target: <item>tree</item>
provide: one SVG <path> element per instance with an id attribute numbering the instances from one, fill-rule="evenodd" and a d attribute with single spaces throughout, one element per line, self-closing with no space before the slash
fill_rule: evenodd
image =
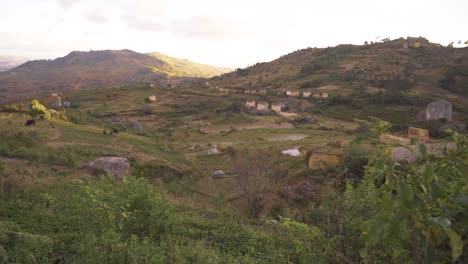
<path id="1" fill-rule="evenodd" d="M 365 40 L 364 45 L 368 45 L 369 44 L 367 40 L 366 42 Z"/>
<path id="2" fill-rule="evenodd" d="M 264 207 L 265 197 L 266 193 L 273 190 L 274 186 L 282 179 L 288 175 L 288 168 L 285 157 L 276 149 L 269 148 L 254 151 L 250 150 L 244 150 L 234 153 L 233 169 L 236 174 L 236 181 L 242 195 L 247 203 L 250 215 L 253 217 L 259 217 Z"/>
<path id="3" fill-rule="evenodd" d="M 32 117 L 35 117 L 39 115 L 44 115 L 45 118 L 50 118 L 51 115 L 50 114 L 46 107 L 43 105 L 37 100 L 32 100 L 31 103 L 31 107 L 29 113 Z"/>

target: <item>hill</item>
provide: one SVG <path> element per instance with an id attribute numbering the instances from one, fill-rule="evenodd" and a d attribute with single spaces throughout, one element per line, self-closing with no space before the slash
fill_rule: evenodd
<path id="1" fill-rule="evenodd" d="M 174 59 L 161 54 L 158 58 L 129 50 L 105 50 L 85 52 L 74 51 L 63 57 L 52 60 L 43 60 L 29 61 L 11 70 L 0 73 L 0 102 L 5 102 L 53 92 L 63 92 L 75 90 L 89 89 L 148 82 L 158 84 L 166 84 L 169 78 L 187 77 L 200 75 L 209 76 L 216 71 L 216 68 L 187 61 Z"/>
<path id="2" fill-rule="evenodd" d="M 147 54 L 157 59 L 165 62 L 166 64 L 164 71 L 169 75 L 184 77 L 182 76 L 200 77 L 204 77 L 208 78 L 222 74 L 232 71 L 232 69 L 224 67 L 217 67 L 205 64 L 196 63 L 185 59 L 181 59 L 168 56 L 161 53 L 156 52 L 152 52 Z"/>
<path id="3" fill-rule="evenodd" d="M 13 68 L 27 61 L 27 59 L 18 57 L 4 56 L 0 56 L 0 71 L 5 71 Z"/>
<path id="4" fill-rule="evenodd" d="M 210 83 L 215 86 L 239 90 L 256 89 L 264 89 L 272 93 L 283 93 L 288 89 L 307 90 L 318 92 L 327 92 L 333 99 L 328 101 L 320 110 L 333 111 L 341 116 L 345 115 L 349 118 L 355 117 L 357 112 L 374 114 L 379 111 L 393 115 L 401 109 L 403 115 L 409 115 L 405 106 L 414 108 L 409 111 L 417 111 L 423 105 L 431 100 L 442 98 L 449 100 L 459 106 L 458 110 L 466 114 L 468 110 L 461 106 L 468 105 L 468 48 L 460 48 L 444 47 L 438 44 L 434 44 L 423 38 L 400 38 L 379 43 L 364 45 L 342 45 L 326 48 L 308 48 L 290 53 L 270 62 L 258 63 L 252 66 L 219 76 L 211 79 Z"/>

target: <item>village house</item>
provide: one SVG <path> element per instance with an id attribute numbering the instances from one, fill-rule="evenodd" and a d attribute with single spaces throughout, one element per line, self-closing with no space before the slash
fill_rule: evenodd
<path id="1" fill-rule="evenodd" d="M 250 100 L 246 100 L 245 105 L 245 106 L 250 108 L 254 108 L 256 107 L 256 103 L 255 100 L 249 99 Z"/>
<path id="2" fill-rule="evenodd" d="M 264 101 L 260 101 L 262 102 L 258 102 L 257 105 L 257 110 L 261 111 L 265 111 L 269 110 L 269 103 Z"/>
<path id="3" fill-rule="evenodd" d="M 312 94 L 312 92 L 310 91 L 303 91 L 302 96 L 305 98 L 309 98 Z"/>
<path id="4" fill-rule="evenodd" d="M 271 110 L 277 113 L 278 113 L 282 112 L 284 104 L 280 103 L 272 103 L 271 108 Z"/>
<path id="5" fill-rule="evenodd" d="M 58 93 L 52 93 L 51 96 L 56 97 L 58 96 Z"/>
<path id="6" fill-rule="evenodd" d="M 300 96 L 300 92 L 296 90 L 292 91 L 291 92 L 291 96 L 295 97 L 299 97 Z"/>
<path id="7" fill-rule="evenodd" d="M 322 92 L 321 95 L 322 98 L 328 98 L 328 93 Z"/>
<path id="8" fill-rule="evenodd" d="M 155 102 L 157 98 L 156 95 L 150 95 L 149 97 L 148 95 L 148 100 L 151 102 Z"/>

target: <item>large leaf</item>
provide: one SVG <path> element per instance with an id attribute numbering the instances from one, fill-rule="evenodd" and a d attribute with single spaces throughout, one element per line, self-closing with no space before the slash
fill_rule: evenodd
<path id="1" fill-rule="evenodd" d="M 423 165 L 421 169 L 422 169 L 423 183 L 426 187 L 427 186 L 431 183 L 434 176 L 434 169 L 433 165 L 428 164 L 424 164 L 426 165 Z"/>
<path id="2" fill-rule="evenodd" d="M 463 246 L 462 241 L 460 235 L 451 229 L 448 229 L 447 232 L 448 237 L 449 237 L 452 249 L 452 257 L 454 261 L 458 259 L 461 255 L 463 250 Z"/>
<path id="3" fill-rule="evenodd" d="M 400 182 L 400 197 L 401 203 L 404 207 L 409 209 L 412 208 L 412 202 L 414 197 L 414 193 L 410 185 L 402 180 Z"/>

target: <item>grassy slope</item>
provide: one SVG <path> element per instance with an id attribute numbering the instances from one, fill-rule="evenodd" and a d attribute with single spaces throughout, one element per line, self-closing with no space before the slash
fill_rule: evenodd
<path id="1" fill-rule="evenodd" d="M 333 97 L 340 95 L 355 100 L 354 105 L 366 106 L 360 109 L 346 105 L 341 109 L 322 106 L 323 111 L 348 114 L 349 113 L 363 112 L 360 117 L 372 115 L 376 112 L 385 112 L 382 117 L 386 118 L 385 113 L 389 113 L 399 109 L 404 109 L 410 116 L 414 116 L 428 101 L 440 99 L 446 99 L 454 103 L 459 121 L 466 119 L 468 99 L 462 92 L 455 93 L 451 90 L 443 89 L 440 83 L 441 79 L 445 78 L 447 71 L 455 67 L 461 70 L 468 64 L 468 49 L 459 49 L 447 48 L 421 40 L 425 45 L 420 48 L 402 49 L 403 39 L 398 39 L 390 42 L 359 46 L 355 45 L 341 45 L 325 49 L 311 48 L 296 51 L 281 57 L 273 61 L 259 64 L 211 79 L 213 85 L 245 89 L 266 89 L 270 91 L 283 91 L 287 89 L 312 89 L 315 93 L 326 91 Z M 396 103 L 387 103 L 383 104 L 375 97 L 378 91 L 389 93 L 402 92 L 404 97 L 418 98 L 419 103 L 401 101 Z M 462 74 L 455 77 L 460 85 L 466 82 L 466 77 Z M 399 119 L 395 119 L 391 121 L 405 121 Z M 464 89 L 459 85 L 459 91 Z M 468 89 L 465 84 L 465 91 Z"/>
<path id="2" fill-rule="evenodd" d="M 180 59 L 168 56 L 161 53 L 156 52 L 148 53 L 151 56 L 166 63 L 165 68 L 161 69 L 170 75 L 177 76 L 205 77 L 211 77 L 226 73 L 232 71 L 232 69 L 223 67 L 218 67 L 205 64 L 201 64 L 184 59 Z"/>

